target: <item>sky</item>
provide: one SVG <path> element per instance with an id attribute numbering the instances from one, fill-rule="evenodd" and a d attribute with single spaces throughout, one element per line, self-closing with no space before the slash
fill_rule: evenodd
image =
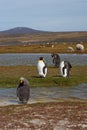
<path id="1" fill-rule="evenodd" d="M 0 31 L 6 30 L 17 27 L 26 27 L 38 30 L 47 31 L 59 32 L 66 31 L 87 31 L 87 0 L 0 0 Z"/>

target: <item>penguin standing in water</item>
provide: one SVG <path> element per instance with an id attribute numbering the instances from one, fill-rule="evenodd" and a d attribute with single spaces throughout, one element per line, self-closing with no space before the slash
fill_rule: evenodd
<path id="1" fill-rule="evenodd" d="M 60 68 L 61 76 L 67 78 L 65 77 L 69 77 L 69 74 L 70 70 L 72 67 L 69 61 L 61 61 L 60 66 Z"/>
<path id="2" fill-rule="evenodd" d="M 28 102 L 30 95 L 30 88 L 28 80 L 23 77 L 22 76 L 19 80 L 19 84 L 18 85 L 16 93 L 17 91 L 17 97 L 18 97 L 20 102 L 26 104 Z"/>
<path id="3" fill-rule="evenodd" d="M 46 62 L 43 57 L 40 57 L 37 64 L 37 69 L 40 77 L 46 77 L 47 73 L 47 67 Z"/>
<path id="4" fill-rule="evenodd" d="M 53 58 L 53 63 L 55 67 L 59 67 L 60 63 L 60 56 L 58 54 L 54 53 L 52 55 L 51 53 L 52 60 Z"/>

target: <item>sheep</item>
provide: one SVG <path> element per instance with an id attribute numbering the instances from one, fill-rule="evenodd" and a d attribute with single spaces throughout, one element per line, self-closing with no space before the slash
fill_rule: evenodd
<path id="1" fill-rule="evenodd" d="M 76 46 L 76 50 L 81 51 L 83 52 L 84 50 L 84 46 L 81 44 L 77 44 Z"/>
<path id="2" fill-rule="evenodd" d="M 67 51 L 72 52 L 74 51 L 73 47 L 69 46 Z"/>

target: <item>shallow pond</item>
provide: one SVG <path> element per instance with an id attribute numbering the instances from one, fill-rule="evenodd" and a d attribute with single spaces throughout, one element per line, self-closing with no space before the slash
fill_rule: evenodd
<path id="1" fill-rule="evenodd" d="M 60 99 L 78 99 L 87 100 L 87 84 L 80 84 L 79 86 L 67 87 L 68 88 L 62 87 L 43 87 L 31 88 L 30 91 L 31 89 L 30 94 L 30 100 L 29 98 L 28 104 L 36 103 L 41 102 L 50 102 L 54 101 L 54 102 L 59 100 Z M 0 87 L 0 106 L 11 105 L 19 104 L 18 103 L 18 99 L 16 95 L 16 88 L 4 89 L 6 88 L 2 89 Z"/>
<path id="2" fill-rule="evenodd" d="M 38 60 L 40 56 L 43 56 L 45 59 L 47 63 L 47 65 L 53 65 L 52 63 L 52 59 L 51 54 L 43 53 L 35 53 L 37 54 L 33 53 L 18 53 L 14 54 L 15 53 L 11 54 L 0 54 L 0 66 L 8 66 L 23 65 L 30 65 L 28 66 L 36 65 Z M 87 54 L 59 54 L 62 61 L 63 60 L 69 60 L 73 66 L 80 65 L 87 65 Z"/>

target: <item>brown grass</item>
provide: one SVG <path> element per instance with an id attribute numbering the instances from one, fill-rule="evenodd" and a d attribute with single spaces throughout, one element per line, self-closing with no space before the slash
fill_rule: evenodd
<path id="1" fill-rule="evenodd" d="M 0 43 L 3 43 L 1 44 L 5 46 L 1 46 L 0 47 L 0 53 L 41 53 L 39 52 L 44 53 L 54 53 L 52 52 L 59 53 L 87 53 L 87 42 L 86 38 L 87 36 L 87 32 L 66 32 L 64 33 L 60 32 L 61 33 L 56 32 L 57 33 L 42 33 L 34 34 L 18 35 L 0 35 Z M 80 43 L 84 45 L 85 49 L 85 51 L 83 52 L 76 51 L 76 44 L 79 43 Z M 69 45 L 70 46 L 74 48 L 74 52 L 69 52 L 68 49 Z M 8 47 L 8 43 L 12 43 L 9 45 Z M 19 45 L 17 44 L 16 46 L 16 43 L 19 43 Z M 51 46 L 54 45 L 54 47 Z M 61 41 L 62 39 L 62 43 Z M 5 42 L 5 45 L 4 44 Z M 34 43 L 36 44 L 33 44 Z"/>
<path id="2" fill-rule="evenodd" d="M 3 77 L 16 78 L 17 76 L 17 78 L 21 76 L 31 77 L 38 76 L 37 67 L 35 66 L 0 66 L 0 72 L 4 72 L 0 74 L 0 78 Z M 73 66 L 70 73 L 71 76 L 75 76 L 76 74 L 76 76 L 80 75 L 84 75 L 85 76 L 87 72 L 87 67 L 85 66 Z M 57 76 L 60 75 L 60 71 L 59 68 L 56 68 L 52 66 L 48 66 L 48 72 L 47 77 Z"/>
<path id="3" fill-rule="evenodd" d="M 79 53 L 84 54 L 82 53 L 87 53 L 87 43 L 84 44 L 85 49 L 84 52 L 78 51 L 76 51 L 75 47 L 76 49 L 76 44 L 71 44 L 65 43 L 67 44 L 54 44 L 54 46 L 52 49 L 52 45 L 42 45 L 44 44 L 40 45 L 41 44 L 37 45 L 39 44 L 35 45 L 23 45 L 9 46 L 0 46 L 0 53 Z M 73 52 L 68 51 L 68 47 L 70 46 L 73 47 L 75 51 Z"/>

